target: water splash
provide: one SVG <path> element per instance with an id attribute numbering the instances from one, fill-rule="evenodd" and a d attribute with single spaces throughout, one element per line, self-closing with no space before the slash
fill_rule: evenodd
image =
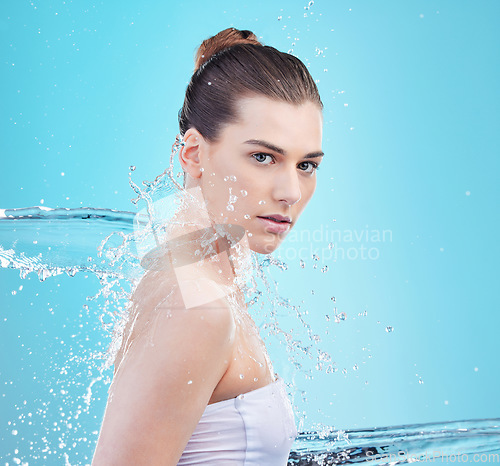
<path id="1" fill-rule="evenodd" d="M 415 424 L 389 427 L 341 431 L 327 430 L 316 432 L 304 432 L 299 435 L 290 456 L 288 464 L 303 466 L 365 463 L 377 465 L 386 464 L 398 464 L 418 461 L 451 463 L 473 461 L 471 462 L 500 462 L 500 418 L 433 423 Z"/>
<path id="2" fill-rule="evenodd" d="M 17 209 L 0 209 L 0 267 L 18 269 L 22 278 L 26 278 L 27 274 L 32 272 L 37 273 L 41 281 L 49 277 L 65 273 L 72 277 L 79 271 L 118 276 L 131 279 L 138 276 L 139 262 L 135 253 L 125 254 L 125 246 L 133 242 L 134 222 L 148 225 L 148 217 L 126 212 L 107 209 L 85 208 L 68 209 L 64 208 L 30 207 Z M 121 245 L 123 250 L 118 252 Z"/>

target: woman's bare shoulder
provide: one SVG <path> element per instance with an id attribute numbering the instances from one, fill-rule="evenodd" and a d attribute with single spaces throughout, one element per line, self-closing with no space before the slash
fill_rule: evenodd
<path id="1" fill-rule="evenodd" d="M 218 331 L 215 339 L 230 340 L 234 338 L 235 327 L 233 311 L 227 295 L 228 290 L 209 277 L 199 275 L 195 278 L 187 278 L 183 276 L 177 276 L 174 271 L 150 271 L 145 274 L 131 296 L 127 320 L 124 327 L 121 345 L 115 359 L 115 373 L 125 354 L 151 340 L 151 334 L 159 335 L 163 338 L 171 339 L 173 333 L 182 335 L 190 341 L 194 341 L 200 337 L 199 332 L 203 332 L 204 328 L 214 328 Z"/>
<path id="2" fill-rule="evenodd" d="M 135 316 L 131 323 L 129 344 L 123 347 L 120 359 L 117 364 L 96 453 L 95 464 L 125 464 L 121 461 L 148 461 L 149 465 L 161 462 L 166 458 L 178 459 L 218 384 L 226 372 L 232 358 L 235 334 L 235 325 L 230 304 L 224 296 L 218 297 L 217 286 L 210 282 L 208 277 L 199 277 L 191 283 L 176 282 L 168 293 L 157 288 L 171 282 L 165 278 L 150 274 L 151 282 L 144 281 L 141 288 L 137 288 L 133 301 Z M 200 297 L 199 292 L 205 295 L 205 301 Z"/>

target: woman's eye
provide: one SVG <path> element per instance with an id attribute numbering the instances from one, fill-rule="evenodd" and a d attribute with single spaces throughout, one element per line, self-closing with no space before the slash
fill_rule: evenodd
<path id="1" fill-rule="evenodd" d="M 305 164 L 305 169 L 300 169 L 308 173 L 311 173 L 319 169 L 319 167 L 317 163 L 313 162 L 303 162 L 298 165 L 300 166 L 304 166 Z"/>
<path id="2" fill-rule="evenodd" d="M 257 153 L 251 155 L 259 162 L 266 165 L 270 163 L 273 159 L 273 158 L 271 155 L 263 153 Z M 269 157 L 269 163 L 264 163 L 266 159 L 266 157 Z"/>

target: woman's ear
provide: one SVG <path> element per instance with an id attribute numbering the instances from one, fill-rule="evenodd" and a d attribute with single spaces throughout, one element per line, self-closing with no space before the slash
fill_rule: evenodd
<path id="1" fill-rule="evenodd" d="M 193 178 L 200 178 L 202 173 L 200 155 L 203 151 L 205 141 L 202 135 L 194 128 L 190 128 L 185 132 L 183 139 L 184 143 L 179 152 L 179 158 L 182 169 Z"/>

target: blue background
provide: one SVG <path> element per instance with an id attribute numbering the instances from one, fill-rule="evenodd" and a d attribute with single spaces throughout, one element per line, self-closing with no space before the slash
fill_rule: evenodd
<path id="1" fill-rule="evenodd" d="M 306 393 L 307 402 L 293 401 L 307 415 L 303 429 L 322 424 L 341 429 L 478 418 L 499 417 L 498 299 L 499 101 L 498 84 L 500 80 L 498 19 L 499 1 L 314 1 L 274 1 L 78 2 L 72 1 L 8 1 L 0 3 L 0 151 L 2 171 L 0 209 L 42 205 L 50 207 L 96 207 L 134 211 L 128 180 L 129 165 L 135 165 L 134 181 L 151 180 L 165 169 L 177 130 L 177 113 L 193 69 L 193 54 L 202 40 L 229 26 L 252 30 L 267 44 L 294 53 L 310 67 L 324 101 L 324 161 L 319 171 L 316 195 L 278 253 L 288 265 L 288 271 L 272 270 L 282 295 L 301 305 L 301 311 L 338 370 L 332 374 L 314 369 L 315 359 L 307 360 L 313 378 L 292 374 L 286 349 L 269 342 L 277 370 Z M 57 276 L 40 283 L 34 274 L 22 280 L 16 270 L 0 269 L 0 457 L 10 464 L 15 457 L 33 464 L 62 464 L 66 454 L 71 463 L 89 463 L 105 405 L 106 384 L 94 383 L 86 405 L 87 389 L 97 373 L 90 352 L 105 350 L 107 338 L 99 323 L 97 308 L 83 308 L 102 285 L 94 275 Z M 374 233 L 386 230 L 386 241 L 377 241 Z M 345 312 L 346 319 L 335 323 L 334 313 Z"/>

